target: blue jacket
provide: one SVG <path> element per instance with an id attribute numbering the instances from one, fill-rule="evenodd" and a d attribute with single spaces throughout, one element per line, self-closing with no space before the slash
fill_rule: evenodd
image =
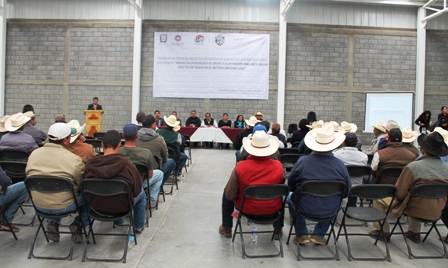
<path id="1" fill-rule="evenodd" d="M 296 204 L 301 183 L 312 180 L 335 180 L 345 182 L 347 186 L 346 191 L 343 197 L 347 197 L 351 187 L 351 181 L 347 169 L 342 161 L 333 156 L 333 153 L 329 152 L 313 152 L 310 156 L 301 156 L 294 166 L 289 176 L 288 185 L 292 192 L 293 190 L 292 199 Z M 297 210 L 302 214 L 313 217 L 322 218 L 333 215 L 335 213 L 340 209 L 339 196 L 323 197 L 318 197 L 303 195 Z"/>

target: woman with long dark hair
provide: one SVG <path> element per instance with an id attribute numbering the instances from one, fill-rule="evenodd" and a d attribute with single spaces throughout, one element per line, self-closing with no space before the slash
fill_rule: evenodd
<path id="1" fill-rule="evenodd" d="M 234 122 L 234 128 L 246 128 L 246 125 L 243 115 L 238 115 L 236 120 Z"/>
<path id="2" fill-rule="evenodd" d="M 426 110 L 416 119 L 415 124 L 419 126 L 419 129 L 420 133 L 425 133 L 426 135 L 426 130 L 430 127 L 431 117 L 431 112 L 428 110 Z"/>
<path id="3" fill-rule="evenodd" d="M 299 130 L 293 132 L 293 135 L 291 136 L 290 143 L 292 144 L 296 142 L 301 142 L 304 137 L 305 137 L 309 130 L 310 129 L 306 126 L 311 124 L 310 123 L 307 119 L 303 118 L 299 123 Z"/>
<path id="4" fill-rule="evenodd" d="M 447 117 L 448 119 L 448 110 L 447 106 L 442 106 L 441 108 L 441 112 L 438 116 L 438 120 L 439 120 L 443 117 Z"/>

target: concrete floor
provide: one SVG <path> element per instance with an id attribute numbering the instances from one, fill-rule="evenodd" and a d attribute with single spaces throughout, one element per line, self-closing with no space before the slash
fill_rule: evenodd
<path id="1" fill-rule="evenodd" d="M 138 236 L 138 245 L 128 250 L 127 264 L 117 263 L 87 262 L 81 263 L 83 245 L 75 245 L 73 261 L 60 261 L 27 259 L 29 247 L 37 227 L 21 227 L 21 232 L 17 234 L 19 239 L 15 241 L 10 233 L 4 232 L 0 233 L 0 253 L 1 267 L 48 267 L 55 264 L 67 267 L 105 267 L 171 267 L 286 267 L 292 267 L 302 265 L 309 267 L 319 267 L 323 265 L 329 265 L 329 261 L 296 261 L 296 246 L 291 243 L 288 247 L 283 239 L 284 258 L 242 259 L 240 238 L 236 238 L 234 243 L 218 234 L 218 227 L 221 221 L 221 203 L 222 191 L 235 164 L 234 150 L 193 149 L 193 163 L 190 167 L 180 188 L 171 196 L 167 196 L 165 203 L 161 202 L 157 211 L 153 211 L 153 216 L 150 220 L 150 227 Z M 332 267 L 353 267 L 357 266 L 374 267 L 378 265 L 386 267 L 447 267 L 448 259 L 424 260 L 408 260 L 406 249 L 402 236 L 393 236 L 390 245 L 392 262 L 347 261 L 347 249 L 344 237 L 339 238 L 340 261 L 331 261 Z M 384 250 L 384 244 L 379 243 L 377 247 L 373 246 L 373 240 L 367 237 L 350 239 L 357 256 L 380 256 L 380 250 Z M 97 241 L 97 245 L 91 247 L 93 254 L 120 254 L 123 238 L 114 238 Z M 70 236 L 61 237 L 61 242 L 47 244 L 43 236 L 38 236 L 37 251 L 46 254 L 52 254 L 60 251 L 62 247 L 69 245 Z M 268 235 L 259 235 L 257 245 L 250 244 L 248 235 L 246 242 L 248 250 L 277 249 L 279 244 L 270 243 Z M 430 253 L 442 246 L 433 234 L 423 246 L 411 243 L 418 253 Z M 328 247 L 306 245 L 301 248 L 303 254 L 313 255 L 320 254 L 328 254 Z M 15 222 L 29 222 L 32 214 L 31 208 L 26 208 L 27 215 L 17 214 Z M 111 230 L 110 223 L 99 223 L 94 229 Z M 351 227 L 350 231 L 367 232 L 372 228 L 362 227 Z M 289 215 L 285 219 L 285 235 L 289 230 Z M 439 226 L 443 235 L 448 230 L 443 226 Z M 246 225 L 242 225 L 246 230 L 251 229 Z M 64 222 L 69 224 L 72 219 L 68 219 Z"/>

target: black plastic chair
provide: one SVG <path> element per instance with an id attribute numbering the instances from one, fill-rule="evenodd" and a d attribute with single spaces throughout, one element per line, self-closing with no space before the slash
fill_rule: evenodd
<path id="1" fill-rule="evenodd" d="M 96 153 L 101 154 L 105 153 L 104 152 L 104 151 L 102 147 L 102 140 L 96 140 L 86 139 L 85 143 L 87 143 L 93 146 L 94 149 Z"/>
<path id="2" fill-rule="evenodd" d="M 29 252 L 28 259 L 32 257 L 40 259 L 68 260 L 72 260 L 74 244 L 75 242 L 73 239 L 68 255 L 63 257 L 41 256 L 34 255 L 34 247 L 41 228 L 48 243 L 49 241 L 47 234 L 48 232 L 45 228 L 43 222 L 44 218 L 53 219 L 60 219 L 77 213 L 81 218 L 80 207 L 77 202 L 72 182 L 65 178 L 46 176 L 30 176 L 25 179 L 24 183 L 34 207 L 39 223 L 36 233 Z M 34 193 L 47 194 L 58 194 L 67 193 L 71 195 L 76 206 L 74 210 L 59 214 L 50 214 L 39 211 L 36 206 L 34 199 Z M 86 235 L 86 230 L 81 219 L 79 225 L 80 224 L 83 230 L 83 234 Z M 60 234 L 72 234 L 70 231 L 59 231 Z"/>
<path id="3" fill-rule="evenodd" d="M 146 206 L 149 212 L 149 217 L 152 217 L 152 210 L 150 202 L 150 185 L 148 175 L 147 177 L 148 172 L 148 168 L 144 165 L 140 165 L 134 164 L 139 172 L 140 175 L 143 183 L 144 180 L 146 183 L 147 187 L 144 188 L 146 195 Z M 146 215 L 146 226 L 149 227 L 149 223 L 148 212 Z"/>
<path id="4" fill-rule="evenodd" d="M 20 161 L 14 160 L 1 160 L 0 163 L 1 168 L 5 171 L 6 175 L 11 179 L 12 183 L 15 183 L 24 181 L 26 177 L 26 170 L 27 162 Z"/>
<path id="5" fill-rule="evenodd" d="M 375 183 L 380 184 L 388 184 L 395 185 L 395 184 L 402 172 L 403 167 L 386 167 L 378 172 L 377 177 L 376 175 Z"/>
<path id="6" fill-rule="evenodd" d="M 354 185 L 353 182 L 353 178 L 362 178 L 362 181 L 367 180 L 365 181 L 370 181 L 372 174 L 372 170 L 370 166 L 366 165 L 367 166 L 353 165 L 346 165 L 347 170 L 352 181 L 352 185 Z M 361 206 L 363 206 L 363 199 L 361 199 Z M 346 225 L 349 226 L 351 225 Z"/>
<path id="7" fill-rule="evenodd" d="M 405 211 L 404 211 L 402 215 L 398 218 L 391 232 L 391 237 L 397 225 L 398 225 L 405 241 L 407 247 L 409 259 L 415 258 L 417 259 L 440 258 L 444 258 L 448 257 L 446 246 L 438 229 L 436 224 L 440 217 L 438 219 L 434 220 L 425 219 L 414 217 Z M 438 236 L 438 238 L 441 242 L 443 247 L 443 254 L 439 256 L 418 256 L 413 254 L 407 238 L 401 224 L 400 219 L 404 215 L 410 217 L 414 220 L 424 223 L 430 223 L 431 225 L 430 229 L 426 232 L 419 232 L 419 234 L 425 234 L 425 236 L 421 243 L 424 243 L 430 233 L 434 228 Z M 448 183 L 432 183 L 428 184 L 421 184 L 416 186 L 411 190 L 410 195 L 409 203 L 412 198 L 435 199 L 439 199 L 448 197 Z"/>
<path id="8" fill-rule="evenodd" d="M 291 154 L 287 153 L 287 154 L 280 155 L 279 159 L 285 171 L 289 172 L 293 168 L 295 164 L 302 155 L 297 153 L 293 154 Z"/>
<path id="9" fill-rule="evenodd" d="M 94 132 L 94 137 L 95 139 L 99 139 L 102 140 L 104 138 L 105 132 L 96 132 L 95 134 Z"/>
<path id="10" fill-rule="evenodd" d="M 301 244 L 297 243 L 297 260 L 299 261 L 302 259 L 321 260 L 325 260 L 334 259 L 339 260 L 339 256 L 336 233 L 334 227 L 341 203 L 347 187 L 345 183 L 341 181 L 321 180 L 314 180 L 310 181 L 306 181 L 300 186 L 299 191 L 298 198 L 292 224 L 289 233 L 288 238 L 286 243 L 288 246 L 291 235 L 293 234 L 292 231 L 295 226 L 297 216 L 300 215 L 306 219 L 315 222 L 319 222 L 330 221 L 330 226 L 331 226 L 326 243 L 327 245 L 332 234 L 334 239 L 335 252 L 332 257 L 305 257 L 301 255 L 300 249 L 300 245 Z M 317 218 L 308 216 L 303 214 L 298 211 L 301 198 L 306 195 L 310 196 L 309 195 L 322 198 L 334 196 L 340 196 L 339 202 L 335 203 L 329 203 L 328 206 L 333 206 L 336 212 L 332 215 L 328 215 L 323 218 Z"/>
<path id="11" fill-rule="evenodd" d="M 6 210 L 9 204 L 4 204 L 4 205 L 0 207 L 0 213 L 1 213 L 3 218 L 7 225 L 10 229 L 11 233 L 12 233 L 14 238 L 16 239 L 14 240 L 18 240 L 18 239 L 14 231 L 11 226 L 11 224 L 8 220 L 6 216 L 5 210 Z"/>
<path id="12" fill-rule="evenodd" d="M 186 135 L 183 135 L 185 139 L 186 147 L 183 149 L 186 151 L 188 151 L 188 161 L 186 161 L 190 164 L 188 165 L 192 164 L 191 145 L 190 147 L 190 136 Z"/>
<path id="13" fill-rule="evenodd" d="M 372 162 L 374 154 L 367 154 L 368 158 L 367 164 L 370 165 Z"/>
<path id="14" fill-rule="evenodd" d="M 298 147 L 300 144 L 300 142 L 296 141 L 298 142 L 294 142 L 291 146 L 291 148 L 295 148 L 298 149 Z"/>
<path id="15" fill-rule="evenodd" d="M 279 148 L 279 151 L 280 155 L 289 154 L 298 154 L 298 152 L 297 148 Z"/>
<path id="16" fill-rule="evenodd" d="M 348 253 L 348 260 L 369 260 L 371 261 L 376 260 L 381 261 L 386 260 L 391 261 L 387 239 L 384 239 L 386 250 L 386 256 L 383 258 L 357 258 L 352 255 L 350 243 L 348 237 L 351 236 L 370 236 L 366 233 L 347 233 L 347 226 L 345 222 L 347 217 L 350 217 L 357 220 L 367 222 L 380 222 L 380 229 L 377 237 L 374 243 L 376 245 L 381 234 L 383 234 L 383 227 L 386 219 L 389 213 L 397 191 L 397 187 L 393 185 L 365 184 L 363 185 L 358 185 L 353 187 L 350 192 L 349 197 L 357 197 L 362 199 L 377 200 L 389 197 L 392 198 L 386 213 L 374 207 L 348 207 L 348 203 L 346 207 L 345 207 L 341 225 L 338 233 L 337 240 L 339 237 L 342 229 L 344 229 L 344 234 L 346 238 Z"/>
<path id="17" fill-rule="evenodd" d="M 125 181 L 112 179 L 85 178 L 81 183 L 81 188 L 86 204 L 90 204 L 92 206 L 89 212 L 88 211 L 89 223 L 90 223 L 86 241 L 85 240 L 82 262 L 86 260 L 99 261 L 121 261 L 126 264 L 126 262 L 128 243 L 130 235 L 134 236 L 135 245 L 137 245 L 137 239 L 135 235 L 135 229 L 133 213 L 132 198 L 131 190 L 129 186 Z M 101 258 L 89 258 L 87 255 L 87 249 L 89 242 L 90 234 L 95 245 L 96 243 L 95 236 L 125 236 L 123 256 L 119 259 Z M 127 229 L 127 233 L 93 233 L 93 225 L 96 220 L 113 222 L 124 217 L 128 217 L 130 222 Z M 96 207 L 94 202 L 91 201 L 94 199 L 109 202 L 111 207 L 114 207 L 114 204 L 119 204 L 123 207 L 127 207 L 126 211 L 117 212 L 113 214 Z"/>
<path id="18" fill-rule="evenodd" d="M 167 183 L 171 185 L 170 193 L 169 191 L 167 194 L 173 195 L 174 185 L 176 186 L 176 190 L 178 190 L 178 186 L 177 177 L 176 171 L 179 164 L 180 159 L 178 155 L 178 157 L 173 157 L 175 156 L 174 152 L 177 151 L 177 148 L 175 144 L 167 144 L 168 152 L 169 157 L 173 159 L 175 161 L 175 165 L 173 169 L 173 171 L 171 175 L 173 178 L 174 179 L 170 182 Z"/>
<path id="19" fill-rule="evenodd" d="M 158 169 L 163 171 L 162 168 L 160 158 L 155 155 L 153 155 L 153 156 L 155 160 L 158 165 Z M 165 193 L 163 188 L 163 184 L 162 182 L 160 189 L 159 196 L 162 195 L 163 200 L 165 203 Z M 157 200 L 156 208 L 155 206 L 156 210 L 158 210 L 159 197 Z"/>
<path id="20" fill-rule="evenodd" d="M 279 236 L 279 242 L 280 248 L 279 252 L 275 254 L 263 255 L 251 255 L 247 254 L 245 248 L 245 244 L 243 234 L 247 234 L 252 233 L 251 231 L 247 232 L 243 232 L 242 227 L 241 219 L 244 215 L 250 222 L 263 225 L 272 224 L 276 222 L 283 217 L 286 200 L 286 197 L 289 193 L 289 186 L 282 184 L 277 184 L 275 185 L 253 185 L 245 188 L 243 194 L 237 222 L 233 236 L 232 241 L 233 243 L 238 232 L 240 234 L 242 250 L 242 257 L 243 259 L 247 257 L 251 258 L 284 256 L 282 242 L 282 235 Z M 245 202 L 247 198 L 254 199 L 262 200 L 266 201 L 281 198 L 282 200 L 282 206 L 280 210 L 270 217 L 264 218 L 263 219 L 251 217 L 251 215 L 244 214 L 244 208 Z M 274 237 L 274 231 L 257 231 L 257 234 L 264 233 L 272 233 L 271 242 Z M 263 207 L 260 207 L 260 211 L 263 211 Z"/>

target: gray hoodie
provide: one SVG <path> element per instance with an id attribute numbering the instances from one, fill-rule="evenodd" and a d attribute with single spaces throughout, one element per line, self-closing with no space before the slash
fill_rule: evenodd
<path id="1" fill-rule="evenodd" d="M 142 140 L 143 141 L 149 141 L 155 139 L 159 134 L 155 132 L 152 128 L 141 128 L 138 132 L 138 139 Z"/>

